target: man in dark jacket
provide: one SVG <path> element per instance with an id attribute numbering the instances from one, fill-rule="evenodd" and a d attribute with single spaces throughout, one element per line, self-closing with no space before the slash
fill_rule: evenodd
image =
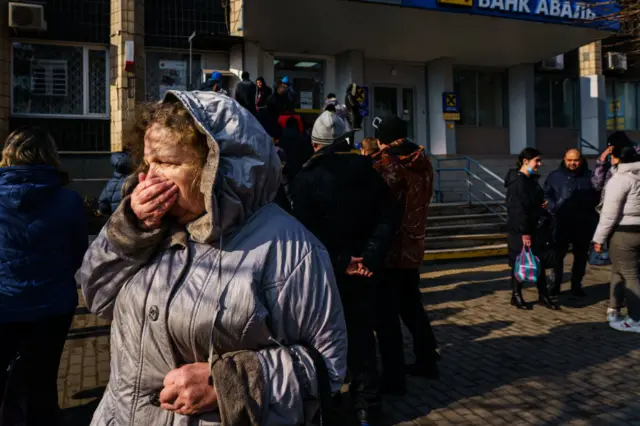
<path id="1" fill-rule="evenodd" d="M 571 278 L 571 290 L 574 295 L 579 296 L 585 295 L 582 289 L 582 280 L 585 274 L 591 240 L 597 224 L 598 218 L 595 208 L 599 201 L 599 196 L 592 184 L 592 173 L 589 169 L 585 160 L 577 149 L 568 149 L 560 166 L 548 176 L 544 186 L 545 198 L 548 204 L 547 210 L 554 216 L 556 226 L 555 239 L 556 258 L 557 262 L 554 266 L 553 280 L 550 284 L 550 295 L 559 295 L 563 277 L 563 260 L 566 255 L 569 244 L 572 244 L 574 259 Z"/>
<path id="2" fill-rule="evenodd" d="M 422 302 L 419 268 L 423 263 L 428 207 L 431 200 L 433 188 L 433 168 L 423 148 L 407 140 L 407 123 L 395 116 L 384 118 L 378 125 L 376 133 L 380 151 L 372 157 L 376 162 L 374 166 L 386 182 L 395 201 L 404 206 L 404 215 L 385 262 L 385 267 L 381 272 L 380 290 L 378 294 L 378 307 L 376 328 L 383 369 L 383 389 L 391 394 L 403 395 L 406 389 L 405 373 L 430 378 L 439 378 L 437 363 L 439 356 L 436 350 L 437 344 Z M 402 332 L 398 316 L 400 316 L 413 337 L 413 346 L 416 362 L 405 369 Z"/>
<path id="3" fill-rule="evenodd" d="M 324 111 L 313 126 L 312 139 L 315 154 L 297 175 L 291 193 L 293 213 L 326 247 L 330 255 L 341 295 L 347 324 L 349 343 L 348 366 L 354 376 L 350 386 L 359 422 L 370 422 L 380 407 L 380 401 L 374 331 L 377 280 L 375 274 L 382 265 L 399 223 L 401 215 L 398 207 L 389 196 L 389 191 L 380 175 L 374 170 L 370 159 L 353 153 L 345 140 L 347 129 L 346 123 L 333 112 Z"/>
<path id="4" fill-rule="evenodd" d="M 257 88 L 255 83 L 250 80 L 250 72 L 244 71 L 241 76 L 242 80 L 236 87 L 235 92 L 235 100 L 241 105 L 255 115 L 257 114 L 256 107 L 256 92 Z"/>
<path id="5" fill-rule="evenodd" d="M 132 173 L 132 161 L 130 155 L 126 152 L 115 152 L 111 154 L 111 164 L 114 170 L 114 173 L 107 183 L 99 198 L 98 211 L 104 215 L 109 215 L 115 211 L 121 202 L 121 195 L 122 187 L 128 175 Z"/>

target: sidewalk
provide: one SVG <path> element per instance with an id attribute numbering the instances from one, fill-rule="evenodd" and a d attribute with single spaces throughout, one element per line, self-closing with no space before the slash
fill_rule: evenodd
<path id="1" fill-rule="evenodd" d="M 560 299 L 562 311 L 548 311 L 537 304 L 532 311 L 517 311 L 509 305 L 508 269 L 502 259 L 427 266 L 423 271 L 424 300 L 440 344 L 442 378 L 437 382 L 411 378 L 408 396 L 401 398 L 386 398 L 385 405 L 391 425 L 640 425 L 640 335 L 617 332 L 609 328 L 605 321 L 606 301 L 608 297 L 608 268 L 590 268 L 584 282 L 589 298 L 579 300 L 563 293 Z M 76 426 L 87 425 L 108 379 L 108 325 L 89 314 L 77 315 L 63 358 L 59 378 L 59 391 L 67 425 Z M 526 289 L 525 298 L 531 302 L 537 299 L 536 290 Z M 411 356 L 407 346 L 407 359 Z"/>

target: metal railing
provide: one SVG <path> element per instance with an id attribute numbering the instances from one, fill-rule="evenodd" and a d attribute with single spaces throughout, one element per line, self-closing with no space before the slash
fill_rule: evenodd
<path id="1" fill-rule="evenodd" d="M 472 158 L 465 156 L 441 158 L 429 153 L 430 158 L 434 161 L 435 180 L 434 185 L 435 191 L 435 201 L 441 203 L 445 201 L 444 193 L 457 194 L 462 200 L 472 204 L 480 204 L 484 206 L 490 211 L 506 221 L 506 207 L 504 203 L 506 196 L 504 189 L 504 179 Z M 451 162 L 463 163 L 455 167 L 443 167 L 443 163 Z M 463 180 L 458 176 L 463 173 L 465 177 Z M 453 179 L 447 178 L 453 174 Z"/>
<path id="2" fill-rule="evenodd" d="M 583 138 L 581 137 L 579 137 L 579 149 L 581 153 L 585 147 L 593 150 L 597 153 L 601 152 L 599 151 L 601 150 Z"/>

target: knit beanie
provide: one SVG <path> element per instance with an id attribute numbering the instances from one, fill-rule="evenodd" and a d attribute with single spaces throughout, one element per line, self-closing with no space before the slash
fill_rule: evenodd
<path id="1" fill-rule="evenodd" d="M 403 139 L 407 137 L 407 127 L 405 122 L 397 116 L 388 116 L 379 123 L 376 130 L 376 137 L 380 142 L 382 144 L 388 145 L 400 139 Z"/>
<path id="2" fill-rule="evenodd" d="M 332 144 L 346 135 L 348 130 L 345 121 L 336 114 L 330 111 L 324 111 L 318 118 L 314 124 L 312 131 L 312 142 L 317 144 L 328 145 Z"/>

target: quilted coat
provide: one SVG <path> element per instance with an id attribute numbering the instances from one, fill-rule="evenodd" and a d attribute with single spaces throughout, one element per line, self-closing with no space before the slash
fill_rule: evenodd
<path id="1" fill-rule="evenodd" d="M 78 275 L 88 307 L 95 313 L 113 319 L 111 331 L 111 377 L 104 396 L 93 418 L 93 426 L 206 426 L 230 424 L 228 409 L 245 397 L 241 410 L 251 411 L 252 425 L 300 425 L 308 421 L 317 409 L 317 386 L 316 371 L 307 347 L 312 346 L 322 355 L 329 373 L 332 390 L 338 391 L 346 371 L 346 333 L 342 309 L 329 256 L 322 244 L 299 223 L 272 202 L 281 181 L 281 166 L 271 140 L 253 115 L 231 98 L 211 92 L 182 92 L 170 91 L 164 101 L 179 101 L 187 108 L 208 140 L 210 150 L 202 176 L 201 191 L 205 195 L 206 214 L 183 227 L 173 224 L 147 233 L 138 228 L 130 204 L 130 196 L 126 196 L 86 255 Z M 196 416 L 182 416 L 161 409 L 156 402 L 166 373 L 186 363 L 211 362 L 218 356 L 239 352 L 252 363 L 244 380 L 249 382 L 234 387 L 212 374 L 218 395 L 220 410 Z M 248 392 L 236 392 L 246 385 Z"/>

